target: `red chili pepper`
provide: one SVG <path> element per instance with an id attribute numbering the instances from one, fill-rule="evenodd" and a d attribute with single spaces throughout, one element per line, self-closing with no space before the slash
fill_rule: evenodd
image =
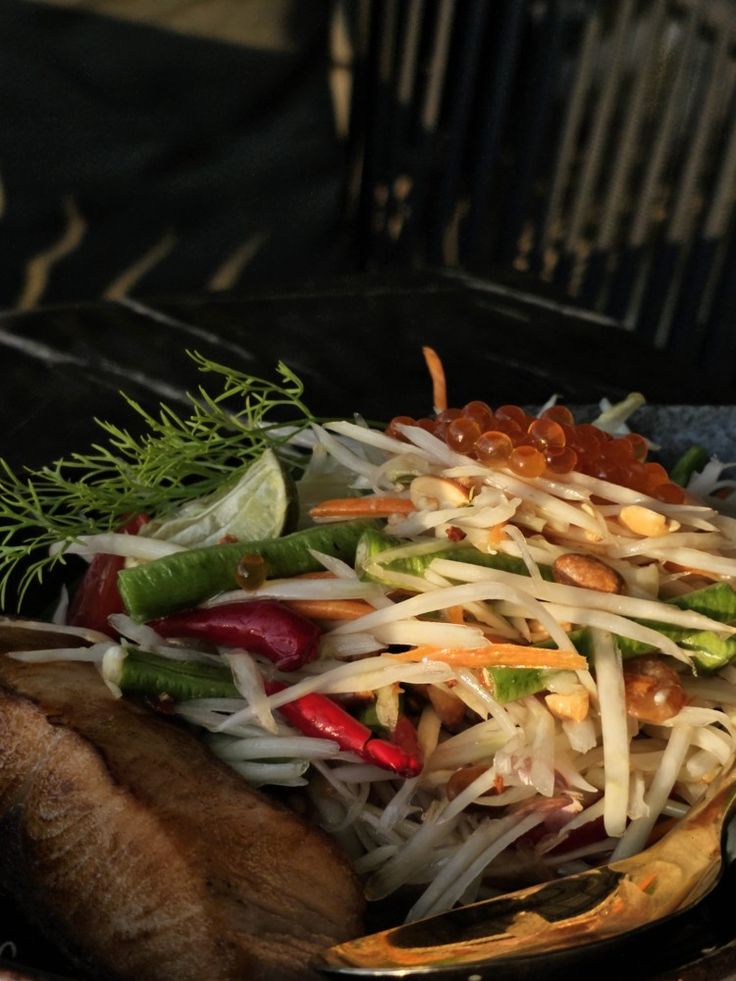
<path id="1" fill-rule="evenodd" d="M 374 738 L 367 743 L 361 755 L 368 761 L 408 778 L 416 776 L 422 771 L 422 761 L 419 755 L 411 754 L 397 744 L 382 739 Z"/>
<path id="2" fill-rule="evenodd" d="M 354 752 L 363 759 L 405 777 L 417 776 L 421 771 L 422 763 L 418 754 L 413 755 L 397 744 L 373 737 L 371 730 L 352 716 L 326 695 L 311 693 L 280 706 L 278 710 L 288 722 L 305 735 L 333 739 L 344 750 Z M 266 693 L 272 694 L 288 687 L 280 682 L 265 682 Z"/>
<path id="3" fill-rule="evenodd" d="M 395 744 L 404 754 L 407 760 L 419 761 L 419 769 L 421 770 L 422 751 L 419 743 L 417 729 L 408 716 L 400 713 L 395 728 L 391 731 L 390 744 Z"/>
<path id="4" fill-rule="evenodd" d="M 315 623 L 274 600 L 253 600 L 185 611 L 151 621 L 150 626 L 165 637 L 190 637 L 208 640 L 216 644 L 238 647 L 266 656 L 280 669 L 286 671 L 294 670 L 313 660 L 317 653 L 321 631 Z"/>
<path id="5" fill-rule="evenodd" d="M 124 605 L 117 586 L 118 572 L 124 567 L 125 561 L 124 557 L 114 555 L 100 554 L 93 557 L 73 596 L 67 615 L 67 624 L 85 627 L 109 634 L 111 633 L 107 618 L 112 614 L 124 612 Z M 122 533 L 136 534 L 140 528 L 150 520 L 147 515 L 139 515 L 129 521 L 119 529 Z"/>
<path id="6" fill-rule="evenodd" d="M 403 776 L 408 777 L 416 776 L 422 770 L 422 752 L 419 745 L 416 727 L 406 715 L 401 714 L 392 732 L 390 741 L 381 739 L 372 739 L 365 748 L 367 757 L 378 765 L 393 770 Z"/>
<path id="7" fill-rule="evenodd" d="M 372 737 L 372 731 L 352 716 L 327 696 L 317 693 L 309 693 L 281 706 L 278 710 L 288 722 L 305 735 L 335 740 L 343 750 L 355 752 L 360 755 Z M 279 682 L 265 682 L 265 690 L 269 695 L 289 687 Z"/>

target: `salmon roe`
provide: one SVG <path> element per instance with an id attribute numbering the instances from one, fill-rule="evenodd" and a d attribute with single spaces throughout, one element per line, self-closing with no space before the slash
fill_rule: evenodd
<path id="1" fill-rule="evenodd" d="M 574 471 L 630 488 L 667 503 L 682 503 L 685 491 L 671 481 L 666 470 L 659 463 L 647 461 L 648 443 L 644 437 L 635 433 L 614 437 L 589 423 L 576 424 L 572 412 L 565 406 L 555 405 L 545 409 L 539 417 L 530 416 L 519 405 L 503 405 L 495 409 L 483 401 L 473 401 L 461 408 L 447 408 L 435 417 L 415 420 L 406 416 L 397 416 L 387 425 L 386 434 L 402 440 L 406 439 L 398 427 L 402 425 L 418 426 L 444 441 L 449 448 L 490 466 L 505 467 L 521 477 L 557 476 Z"/>

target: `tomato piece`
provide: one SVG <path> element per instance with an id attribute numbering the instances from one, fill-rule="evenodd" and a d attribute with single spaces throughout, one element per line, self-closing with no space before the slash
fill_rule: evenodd
<path id="1" fill-rule="evenodd" d="M 124 605 L 118 589 L 117 581 L 118 573 L 123 569 L 125 560 L 122 556 L 100 554 L 94 556 L 76 590 L 70 605 L 67 616 L 67 624 L 84 627 L 108 634 L 112 633 L 108 623 L 110 614 L 124 612 Z M 139 515 L 126 522 L 119 531 L 135 535 L 141 527 L 151 519 L 146 515 Z"/>

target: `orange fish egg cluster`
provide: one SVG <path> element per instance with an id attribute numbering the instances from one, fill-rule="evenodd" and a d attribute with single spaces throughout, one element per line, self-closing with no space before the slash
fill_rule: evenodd
<path id="1" fill-rule="evenodd" d="M 576 424 L 573 415 L 568 408 L 558 405 L 546 409 L 540 417 L 529 416 L 519 405 L 503 405 L 494 410 L 483 401 L 472 401 L 462 409 L 448 408 L 433 418 L 414 419 L 406 416 L 397 416 L 388 424 L 387 435 L 402 439 L 399 424 L 418 426 L 445 441 L 448 447 L 490 466 L 505 466 L 520 476 L 530 478 L 559 475 L 575 471 L 630 488 L 667 503 L 681 503 L 684 499 L 683 489 L 671 482 L 665 468 L 658 463 L 647 461 L 648 444 L 645 438 L 635 433 L 614 437 L 591 424 Z"/>

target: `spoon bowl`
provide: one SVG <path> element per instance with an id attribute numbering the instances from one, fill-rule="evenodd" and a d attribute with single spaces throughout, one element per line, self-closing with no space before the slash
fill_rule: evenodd
<path id="1" fill-rule="evenodd" d="M 505 964 L 517 959 L 600 944 L 656 923 L 701 901 L 716 885 L 731 854 L 723 836 L 736 802 L 736 768 L 732 768 L 716 783 L 708 797 L 691 811 L 675 828 L 646 850 L 620 861 L 446 912 L 337 945 L 326 951 L 316 967 L 329 975 L 378 978 L 442 975 L 456 967 L 467 977 L 473 976 L 473 969 Z"/>

